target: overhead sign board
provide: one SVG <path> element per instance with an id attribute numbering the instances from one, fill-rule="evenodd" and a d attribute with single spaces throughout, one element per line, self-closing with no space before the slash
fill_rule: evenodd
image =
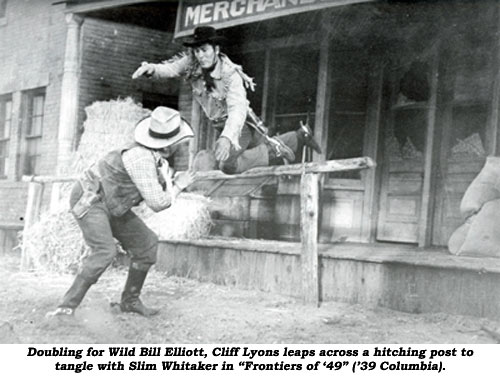
<path id="1" fill-rule="evenodd" d="M 180 0 L 178 9 L 175 33 L 175 38 L 192 34 L 195 27 L 209 25 L 218 28 L 224 28 L 268 19 L 287 15 L 330 7 L 358 3 L 376 1 L 374 0 Z"/>

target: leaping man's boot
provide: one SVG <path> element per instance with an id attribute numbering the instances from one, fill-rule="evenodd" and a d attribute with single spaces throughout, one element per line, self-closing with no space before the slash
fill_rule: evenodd
<path id="1" fill-rule="evenodd" d="M 279 138 L 275 137 L 266 137 L 265 143 L 267 144 L 269 155 L 269 165 L 277 165 L 285 163 L 292 163 L 295 159 L 295 154 L 292 149 L 282 142 Z"/>
<path id="2" fill-rule="evenodd" d="M 312 131 L 307 123 L 303 124 L 301 121 L 300 125 L 301 124 L 300 128 L 296 131 L 298 139 L 305 145 L 309 147 L 319 154 L 323 153 L 322 152 L 320 146 L 317 142 L 313 137 Z"/>
<path id="3" fill-rule="evenodd" d="M 74 315 L 75 310 L 80 304 L 86 294 L 88 290 L 92 285 L 90 282 L 83 277 L 79 275 L 77 275 L 74 280 L 73 284 L 66 293 L 61 304 L 54 311 L 47 313 L 47 316 L 70 316 Z"/>
<path id="4" fill-rule="evenodd" d="M 122 312 L 130 312 L 139 314 L 146 317 L 156 315 L 160 311 L 157 309 L 152 309 L 145 306 L 144 305 L 139 298 L 145 279 L 148 273 L 148 270 L 139 270 L 130 266 L 126 283 L 121 299 L 120 308 Z"/>

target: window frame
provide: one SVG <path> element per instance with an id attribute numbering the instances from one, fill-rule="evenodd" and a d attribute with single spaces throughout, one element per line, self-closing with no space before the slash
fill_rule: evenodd
<path id="1" fill-rule="evenodd" d="M 6 152 L 4 156 L 0 155 L 0 161 L 3 160 L 3 167 L 0 167 L 0 179 L 6 179 L 8 176 L 9 151 L 12 129 L 13 101 L 12 94 L 8 94 L 0 96 L 0 125 L 2 125 L 3 132 L 0 135 L 0 144 L 5 143 L 7 147 L 5 148 Z M 8 103 L 10 103 L 10 109 L 6 108 Z"/>
<path id="2" fill-rule="evenodd" d="M 7 23 L 7 10 L 8 0 L 0 0 L 0 26 L 6 25 Z"/>
<path id="3" fill-rule="evenodd" d="M 19 165 L 20 175 L 34 175 L 39 174 L 37 167 L 42 155 L 41 152 L 41 147 L 43 139 L 43 132 L 45 115 L 46 93 L 45 87 L 44 87 L 23 91 L 22 102 L 22 147 L 21 156 Z M 35 108 L 35 104 L 36 98 L 42 97 L 41 106 Z M 33 130 L 34 119 L 40 119 L 39 126 L 37 129 Z M 32 153 L 31 148 L 35 147 L 36 153 Z M 35 159 L 35 164 L 28 163 Z"/>

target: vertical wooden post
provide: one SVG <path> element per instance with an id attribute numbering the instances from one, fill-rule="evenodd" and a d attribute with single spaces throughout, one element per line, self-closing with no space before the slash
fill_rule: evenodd
<path id="1" fill-rule="evenodd" d="M 318 222 L 319 200 L 319 178 L 317 173 L 308 173 L 301 176 L 301 185 L 300 189 L 301 197 L 301 261 L 303 298 L 305 303 L 313 304 L 319 306 L 318 247 Z"/>
<path id="2" fill-rule="evenodd" d="M 39 219 L 42 201 L 44 186 L 44 184 L 35 182 L 29 182 L 27 204 L 24 221 L 24 233 Z M 29 256 L 24 243 L 23 244 L 21 260 L 21 271 L 25 271 L 29 270 L 31 264 L 31 260 Z"/>
<path id="3" fill-rule="evenodd" d="M 330 27 L 329 23 L 330 19 L 328 15 L 322 14 L 321 23 L 322 38 L 320 44 L 320 50 L 318 76 L 315 114 L 314 129 L 315 138 L 320 142 L 323 154 L 318 154 L 313 151 L 313 161 L 323 161 L 327 160 L 326 154 L 328 137 L 330 104 L 332 92 L 332 84 L 330 81 L 331 72 L 330 63 L 331 59 L 330 48 Z"/>
<path id="4" fill-rule="evenodd" d="M 432 240 L 432 224 L 434 215 L 433 211 L 435 195 L 436 173 L 435 159 L 437 155 L 438 144 L 436 142 L 436 112 L 438 85 L 439 65 L 440 44 L 438 43 L 433 56 L 431 70 L 431 95 L 428 102 L 427 124 L 424 163 L 424 172 L 422 194 L 422 200 L 420 214 L 418 243 L 419 247 L 425 247 L 430 245 Z"/>
<path id="5" fill-rule="evenodd" d="M 63 185 L 63 183 L 59 182 L 53 182 L 51 186 L 51 195 L 49 207 L 50 211 L 57 211 L 58 208 L 60 204 L 61 198 L 61 193 Z"/>
<path id="6" fill-rule="evenodd" d="M 264 72 L 263 87 L 263 91 L 261 107 L 261 112 L 260 117 L 264 122 L 267 118 L 268 113 L 269 99 L 268 101 L 270 86 L 270 77 L 271 55 L 271 50 L 268 48 L 266 48 L 265 53 Z"/>
<path id="7" fill-rule="evenodd" d="M 368 95 L 365 126 L 364 147 L 363 155 L 371 157 L 374 161 L 378 161 L 382 151 L 381 140 L 382 121 L 383 101 L 384 70 L 385 66 L 381 57 L 375 56 L 374 61 L 369 68 L 370 72 L 368 82 Z M 363 239 L 369 242 L 376 242 L 376 229 L 380 190 L 380 174 L 376 174 L 378 170 L 372 169 L 362 174 L 363 181 L 365 188 L 363 206 L 363 214 L 361 234 Z"/>
<path id="8" fill-rule="evenodd" d="M 188 167 L 191 168 L 195 157 L 200 148 L 202 141 L 200 140 L 201 136 L 200 128 L 201 118 L 201 111 L 200 106 L 193 96 L 192 100 L 191 121 L 191 125 L 194 131 L 195 137 L 190 140 L 189 145 L 189 160 Z"/>
<path id="9" fill-rule="evenodd" d="M 80 65 L 80 41 L 81 27 L 84 19 L 80 16 L 73 14 L 66 15 L 67 28 L 63 74 L 62 79 L 59 117 L 57 163 L 57 172 L 61 173 L 67 165 L 71 156 L 78 119 L 78 99 L 79 87 Z"/>
<path id="10" fill-rule="evenodd" d="M 500 38 L 498 37 L 500 32 L 500 4 L 496 7 L 497 21 L 497 37 L 495 41 L 494 52 L 494 62 L 493 66 L 495 71 L 494 74 L 494 84 L 493 89 L 490 122 L 487 129 L 487 135 L 491 135 L 491 138 L 486 138 L 488 156 L 489 155 L 497 156 L 499 150 L 500 140 L 499 126 L 500 128 Z"/>

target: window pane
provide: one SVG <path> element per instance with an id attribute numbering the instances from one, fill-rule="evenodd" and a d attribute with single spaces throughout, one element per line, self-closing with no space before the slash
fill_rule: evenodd
<path id="1" fill-rule="evenodd" d="M 10 124 L 12 108 L 12 101 L 10 100 L 0 100 L 0 139 L 8 138 L 10 133 Z"/>
<path id="2" fill-rule="evenodd" d="M 6 13 L 7 0 L 0 0 L 0 18 L 1 18 L 5 17 Z"/>
<path id="3" fill-rule="evenodd" d="M 7 157 L 8 155 L 8 141 L 0 141 L 0 157 Z"/>
<path id="4" fill-rule="evenodd" d="M 43 120 L 42 117 L 34 117 L 32 121 L 32 127 L 31 134 L 29 135 L 38 136 L 42 134 L 42 124 Z"/>
<path id="5" fill-rule="evenodd" d="M 3 135 L 0 134 L 0 138 L 4 138 L 6 139 L 10 137 L 11 120 L 9 120 L 5 122 L 4 126 Z"/>
<path id="6" fill-rule="evenodd" d="M 366 66 L 368 65 L 363 53 L 356 51 L 346 51 L 341 53 L 332 51 L 331 75 L 332 85 L 332 94 L 330 98 L 330 114 L 328 128 L 327 160 L 353 158 L 363 156 L 365 125 L 366 120 L 367 88 L 368 83 Z M 361 175 L 359 171 L 330 173 L 329 178 L 337 178 L 360 179 Z"/>
<path id="7" fill-rule="evenodd" d="M 12 107 L 12 102 L 13 101 L 9 100 L 5 102 L 5 118 L 6 120 L 10 120 L 11 119 Z"/>
<path id="8" fill-rule="evenodd" d="M 486 142 L 485 138 L 486 132 L 486 127 L 488 120 L 488 112 L 489 108 L 487 104 L 477 104 L 475 105 L 470 105 L 456 106 L 453 110 L 453 126 L 451 130 L 451 145 L 448 154 L 455 158 L 464 157 L 483 157 L 487 155 L 486 150 Z"/>
<path id="9" fill-rule="evenodd" d="M 28 92 L 27 97 L 26 122 L 26 136 L 42 136 L 43 122 L 44 98 L 44 94 L 40 95 L 34 95 Z"/>
<path id="10" fill-rule="evenodd" d="M 318 51 L 309 51 L 305 52 L 303 47 L 277 51 L 274 54 L 275 63 L 274 67 L 276 79 L 275 88 L 276 92 L 275 99 L 275 116 L 283 115 L 302 114 L 304 121 L 308 111 L 312 113 L 315 109 L 318 66 Z M 289 125 L 279 124 L 275 123 L 276 131 L 280 133 L 297 129 L 300 124 Z"/>
<path id="11" fill-rule="evenodd" d="M 35 96 L 33 100 L 33 116 L 39 116 L 43 114 L 44 98 L 44 96 L 42 95 L 37 95 L 39 96 Z"/>
<path id="12" fill-rule="evenodd" d="M 1 142 L 0 143 L 0 177 L 6 177 L 7 175 L 8 156 L 9 154 L 9 145 L 8 141 L 3 141 Z"/>
<path id="13" fill-rule="evenodd" d="M 264 85 L 265 53 L 262 52 L 254 53 L 232 54 L 231 59 L 236 63 L 242 66 L 245 73 L 251 77 L 256 85 L 254 91 L 247 89 L 247 96 L 251 107 L 258 116 L 261 116 L 262 110 L 263 87 Z"/>
<path id="14" fill-rule="evenodd" d="M 41 143 L 42 139 L 40 136 L 39 138 L 35 138 L 27 140 L 27 151 L 25 159 L 24 174 L 31 175 L 38 174 L 38 166 L 41 155 L 40 156 Z"/>

